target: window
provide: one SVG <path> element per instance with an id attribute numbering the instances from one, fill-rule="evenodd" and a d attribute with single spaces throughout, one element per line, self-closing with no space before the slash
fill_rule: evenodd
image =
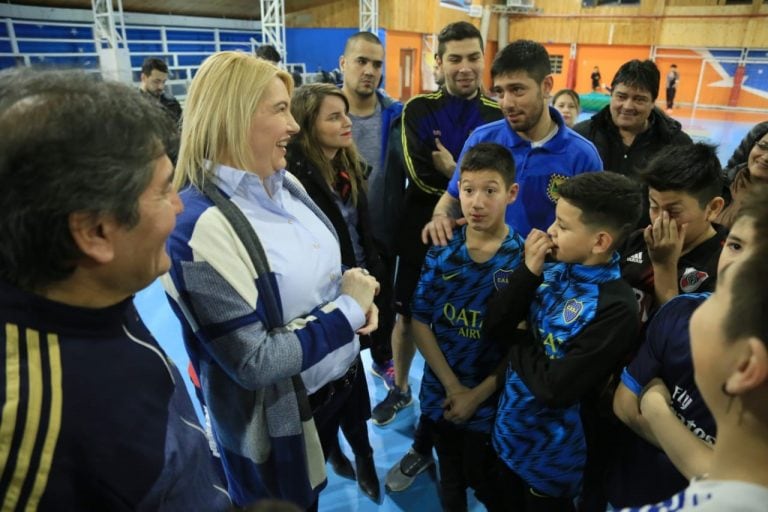
<path id="1" fill-rule="evenodd" d="M 550 55 L 550 60 L 552 72 L 554 74 L 562 74 L 563 55 Z"/>

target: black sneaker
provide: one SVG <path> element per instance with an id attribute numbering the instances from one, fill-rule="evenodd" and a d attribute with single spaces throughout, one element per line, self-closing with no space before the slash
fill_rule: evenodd
<path id="1" fill-rule="evenodd" d="M 394 420 L 398 411 L 413 404 L 413 400 L 410 385 L 404 393 L 395 385 L 388 393 L 385 399 L 374 407 L 372 411 L 372 420 L 374 424 L 381 426 L 388 424 Z"/>

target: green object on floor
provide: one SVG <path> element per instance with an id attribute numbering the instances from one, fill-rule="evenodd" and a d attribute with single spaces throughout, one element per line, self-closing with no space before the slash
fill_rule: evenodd
<path id="1" fill-rule="evenodd" d="M 580 94 L 580 99 L 581 109 L 584 111 L 597 112 L 610 103 L 610 95 L 601 93 L 590 92 L 589 94 Z"/>

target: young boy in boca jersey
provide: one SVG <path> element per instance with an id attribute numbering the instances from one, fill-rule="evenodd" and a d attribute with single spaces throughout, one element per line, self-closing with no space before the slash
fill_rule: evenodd
<path id="1" fill-rule="evenodd" d="M 632 234 L 621 252 L 622 277 L 635 289 L 640 308 L 641 321 L 645 324 L 659 307 L 680 293 L 709 292 L 714 290 L 717 272 L 717 262 L 728 230 L 712 222 L 723 208 L 720 164 L 714 146 L 698 143 L 693 145 L 671 146 L 663 149 L 639 175 L 648 188 L 651 225 Z"/>
<path id="2" fill-rule="evenodd" d="M 591 456 L 595 432 L 597 400 L 608 379 L 628 354 L 632 339 L 626 335 L 637 331 L 636 303 L 631 288 L 621 279 L 617 247 L 636 224 L 641 212 L 641 192 L 629 178 L 613 173 L 588 173 L 571 178 L 560 186 L 555 221 L 546 232 L 532 230 L 525 243 L 525 262 L 509 277 L 509 285 L 489 303 L 484 330 L 489 339 L 511 347 L 509 368 L 497 413 L 493 434 L 493 444 L 501 461 L 500 468 L 505 510 L 521 511 L 573 511 L 575 498 L 581 493 L 589 443 Z M 546 254 L 551 254 L 557 262 L 544 264 Z"/>
<path id="3" fill-rule="evenodd" d="M 422 413 L 434 422 L 435 445 L 440 465 L 440 481 L 444 510 L 464 512 L 467 508 L 466 488 L 473 488 L 477 497 L 490 511 L 503 510 L 496 481 L 491 472 L 496 458 L 489 440 L 500 386 L 506 364 L 502 347 L 481 336 L 486 303 L 493 292 L 506 286 L 509 274 L 521 264 L 524 240 L 505 223 L 505 210 L 517 195 L 514 159 L 505 147 L 491 143 L 481 143 L 469 150 L 461 162 L 460 201 L 467 224 L 458 228 L 448 246 L 433 246 L 427 254 L 412 302 L 414 340 L 426 361 L 420 396 Z"/>

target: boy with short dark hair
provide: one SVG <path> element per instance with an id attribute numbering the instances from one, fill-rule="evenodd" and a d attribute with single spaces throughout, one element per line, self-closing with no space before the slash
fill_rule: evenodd
<path id="1" fill-rule="evenodd" d="M 493 435 L 493 443 L 501 461 L 501 475 L 505 510 L 530 511 L 574 511 L 574 501 L 581 491 L 589 443 L 591 455 L 596 423 L 597 397 L 609 378 L 626 356 L 631 346 L 632 335 L 638 328 L 634 295 L 630 287 L 621 279 L 617 247 L 634 227 L 640 214 L 642 197 L 638 187 L 630 179 L 614 173 L 586 173 L 569 179 L 560 186 L 555 220 L 546 233 L 534 229 L 525 242 L 525 264 L 510 276 L 509 286 L 489 303 L 484 330 L 490 340 L 511 344 L 510 365 L 498 410 Z M 552 255 L 557 262 L 544 264 L 546 254 Z M 527 322 L 527 329 L 517 329 L 521 321 Z"/>
<path id="2" fill-rule="evenodd" d="M 491 473 L 496 458 L 490 443 L 490 435 L 497 402 L 497 390 L 502 381 L 506 363 L 502 347 L 480 336 L 486 304 L 493 292 L 506 287 L 508 275 L 521 264 L 523 238 L 505 224 L 506 206 L 516 199 L 517 189 L 514 160 L 508 149 L 496 144 L 482 143 L 468 151 L 461 164 L 460 193 L 461 207 L 468 224 L 457 229 L 449 245 L 432 247 L 428 252 L 412 302 L 414 340 L 426 361 L 420 396 L 422 413 L 434 423 L 435 445 L 440 463 L 440 481 L 445 511 L 461 511 L 467 508 L 466 487 L 473 487 L 478 499 L 491 511 L 502 510 L 495 478 Z"/>
<path id="3" fill-rule="evenodd" d="M 670 146 L 661 151 L 639 176 L 648 187 L 651 224 L 644 229 L 633 233 L 622 250 L 622 276 L 635 290 L 640 307 L 641 320 L 644 324 L 657 308 L 681 293 L 714 291 L 719 255 L 728 230 L 712 223 L 723 207 L 720 164 L 714 146 L 698 143 L 692 145 Z"/>
<path id="4" fill-rule="evenodd" d="M 716 424 L 694 380 L 689 331 L 691 315 L 709 297 L 709 293 L 681 294 L 667 302 L 649 323 L 645 338 L 636 356 L 623 371 L 613 402 L 614 413 L 637 435 L 628 434 L 616 451 L 615 464 L 610 469 L 607 484 L 609 503 L 616 508 L 655 503 L 675 494 L 687 487 L 690 478 L 710 472 L 711 448 L 715 443 Z M 747 194 L 741 207 L 738 211 L 719 258 L 718 268 L 720 272 L 735 262 L 746 258 L 755 247 L 755 223 L 768 218 L 768 187 L 755 187 Z M 655 379 L 659 379 L 664 387 L 659 388 L 666 397 L 663 404 L 658 401 L 660 414 L 648 409 L 648 402 Z"/>

